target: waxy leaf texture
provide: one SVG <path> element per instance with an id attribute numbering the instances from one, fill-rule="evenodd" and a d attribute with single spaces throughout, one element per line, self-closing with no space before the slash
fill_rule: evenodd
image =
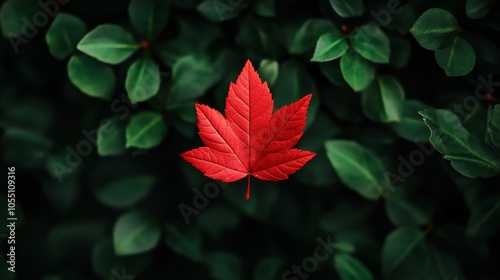
<path id="1" fill-rule="evenodd" d="M 250 198 L 250 175 L 261 180 L 278 181 L 288 179 L 288 175 L 293 174 L 316 155 L 312 152 L 293 148 L 301 137 L 306 123 L 307 110 L 313 94 L 308 94 L 296 102 L 281 108 L 273 113 L 274 103 L 267 82 L 263 83 L 249 60 L 248 60 L 236 82 L 231 83 L 226 101 L 225 118 L 220 112 L 205 105 L 196 104 L 197 124 L 200 136 L 205 146 L 181 154 L 182 157 L 210 178 L 226 182 L 233 182 L 248 176 L 248 183 L 246 199 Z"/>

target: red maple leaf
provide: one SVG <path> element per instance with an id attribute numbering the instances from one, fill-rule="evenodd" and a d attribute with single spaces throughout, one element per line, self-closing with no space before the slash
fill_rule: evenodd
<path id="1" fill-rule="evenodd" d="M 316 155 L 312 152 L 291 148 L 296 144 L 303 134 L 307 111 L 312 94 L 307 95 L 296 102 L 281 108 L 273 113 L 274 104 L 270 91 L 266 82 L 262 83 L 258 74 L 253 67 L 250 61 L 247 61 L 235 84 L 231 83 L 226 101 L 225 118 L 220 112 L 205 105 L 195 104 L 199 134 L 205 146 L 181 154 L 182 157 L 210 178 L 227 182 L 233 182 L 248 176 L 246 199 L 250 198 L 250 175 L 262 180 L 277 181 L 288 179 L 288 175 L 293 174 Z"/>

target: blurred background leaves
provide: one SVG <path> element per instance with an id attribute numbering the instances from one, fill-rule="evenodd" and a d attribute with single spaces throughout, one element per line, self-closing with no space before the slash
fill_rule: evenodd
<path id="1" fill-rule="evenodd" d="M 16 274 L 8 272 L 4 253 L 0 257 L 0 279 L 117 279 L 126 275 L 142 279 L 170 278 L 231 280 L 246 279 L 301 279 L 291 266 L 297 265 L 312 279 L 498 279 L 500 199 L 498 179 L 500 170 L 499 47 L 495 38 L 499 36 L 499 2 L 488 0 L 399 1 L 295 0 L 139 0 L 125 1 L 5 0 L 0 7 L 0 125 L 1 153 L 4 166 L 16 166 Z M 251 200 L 244 200 L 246 181 L 227 184 L 210 181 L 177 155 L 200 144 L 196 131 L 195 101 L 222 111 L 230 82 L 234 81 L 248 58 L 271 88 L 277 109 L 313 92 L 305 133 L 298 145 L 319 155 L 288 180 L 277 183 L 255 181 Z M 329 241 L 333 252 L 312 271 L 304 270 L 307 258 L 314 257 L 318 238 Z M 7 252 L 6 229 L 0 231 L 0 246 Z M 1 205 L 7 205 L 7 193 L 1 193 Z M 0 220 L 6 221 L 6 207 L 2 206 Z"/>

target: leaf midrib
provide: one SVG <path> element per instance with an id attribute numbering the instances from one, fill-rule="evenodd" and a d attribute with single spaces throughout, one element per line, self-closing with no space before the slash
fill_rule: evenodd
<path id="1" fill-rule="evenodd" d="M 431 121 L 433 123 L 434 127 L 438 128 L 442 131 L 446 133 L 447 135 L 453 139 L 463 147 L 477 158 L 482 161 L 488 165 L 492 166 L 493 168 L 497 170 L 499 169 L 495 164 L 491 163 L 485 159 L 482 158 L 475 150 L 471 148 L 463 141 L 448 130 L 443 127 L 438 126 L 437 123 L 432 120 L 428 118 L 424 118 L 424 122 L 427 124 L 428 121 Z M 431 128 L 431 139 L 434 133 L 435 134 L 433 130 Z M 469 136 L 473 137 L 473 134 Z"/>
<path id="2" fill-rule="evenodd" d="M 161 121 L 162 117 L 158 115 L 159 116 L 154 116 L 153 119 L 136 134 L 135 133 L 134 137 L 131 137 L 128 142 L 134 142 L 145 134 L 145 133 L 159 122 Z"/>
<path id="3" fill-rule="evenodd" d="M 419 232 L 419 236 L 417 236 L 417 238 L 410 243 L 410 244 L 400 256 L 394 263 L 391 268 L 390 271 L 393 271 L 406 257 L 418 243 L 419 242 L 424 238 L 424 235 L 420 233 Z"/>
<path id="4" fill-rule="evenodd" d="M 382 185 L 380 185 L 378 181 L 374 176 L 355 161 L 351 160 L 351 158 L 350 157 L 346 157 L 341 153 L 337 153 L 337 157 L 338 156 L 357 168 L 370 179 L 375 182 L 375 185 L 380 194 L 382 194 L 384 193 L 383 189 L 384 189 Z"/>

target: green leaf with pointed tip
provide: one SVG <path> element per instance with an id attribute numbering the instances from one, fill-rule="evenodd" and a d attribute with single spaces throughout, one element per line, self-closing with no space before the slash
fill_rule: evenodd
<path id="1" fill-rule="evenodd" d="M 471 45 L 466 41 L 460 37 L 457 36 L 451 45 L 447 47 L 442 49 L 436 50 L 435 55 L 436 60 L 438 64 L 445 72 L 447 76 L 463 76 L 471 72 L 474 67 L 476 61 L 476 57 L 475 52 Z"/>
<path id="2" fill-rule="evenodd" d="M 343 55 L 340 60 L 340 68 L 343 76 L 345 80 L 350 86 L 353 90 L 357 92 L 362 90 L 369 86 L 375 77 L 375 70 L 372 64 L 358 54 L 349 50 L 348 52 Z"/>
<path id="3" fill-rule="evenodd" d="M 133 39 L 132 35 L 118 25 L 105 24 L 97 27 L 91 31 L 81 40 L 77 46 L 78 50 L 82 51 L 88 55 L 93 57 L 102 62 L 110 64 L 118 64 L 124 61 L 140 48 L 140 45 Z"/>
<path id="4" fill-rule="evenodd" d="M 495 106 L 492 111 L 491 114 L 490 120 L 488 124 L 487 130 L 496 148 L 500 149 L 500 105 L 495 105 Z"/>
<path id="5" fill-rule="evenodd" d="M 361 56 L 370 61 L 377 63 L 389 63 L 390 53 L 390 45 L 388 37 L 384 33 L 376 24 L 368 24 L 357 28 L 354 34 L 351 39 L 352 46 Z"/>
<path id="6" fill-rule="evenodd" d="M 166 26 L 169 14 L 169 2 L 166 0 L 131 0 L 128 11 L 132 23 L 137 31 L 138 31 L 149 40 L 152 40 L 156 38 Z"/>
<path id="7" fill-rule="evenodd" d="M 61 60 L 64 59 L 74 51 L 79 41 L 85 34 L 87 29 L 85 23 L 79 18 L 69 14 L 63 13 L 59 13 L 56 17 L 48 30 L 45 38 L 48 45 L 50 53 L 57 59 Z"/>
<path id="8" fill-rule="evenodd" d="M 201 262 L 203 258 L 202 237 L 201 232 L 192 228 L 186 227 L 188 226 L 178 227 L 170 224 L 166 226 L 165 231 L 166 236 L 165 241 L 167 246 L 177 253 L 193 261 L 197 262 Z"/>
<path id="9" fill-rule="evenodd" d="M 367 88 L 362 92 L 361 97 L 363 111 L 367 117 L 374 121 L 385 122 L 383 123 L 395 122 L 399 122 L 402 115 L 404 96 L 405 95 L 404 90 L 398 80 L 391 76 L 380 76 Z"/>
<path id="10" fill-rule="evenodd" d="M 470 216 L 467 228 L 467 234 L 477 236 L 484 238 L 489 238 L 495 235 L 500 229 L 500 223 L 498 222 L 500 219 L 500 195 L 495 197 L 489 198 L 482 201 L 473 207 L 472 210 L 471 216 Z"/>
<path id="11" fill-rule="evenodd" d="M 336 270 L 338 274 L 342 280 L 369 280 L 374 279 L 370 271 L 364 266 L 362 262 L 348 254 L 339 254 L 334 256 L 334 265 Z"/>
<path id="12" fill-rule="evenodd" d="M 346 39 L 343 35 L 336 33 L 326 33 L 318 39 L 314 54 L 311 61 L 319 62 L 323 62 L 332 60 L 336 59 L 345 54 L 349 47 Z"/>
<path id="13" fill-rule="evenodd" d="M 253 278 L 255 280 L 270 280 L 279 279 L 282 274 L 283 269 L 285 265 L 284 259 L 277 257 L 265 257 L 260 260 L 255 267 Z"/>
<path id="14" fill-rule="evenodd" d="M 131 117 L 130 123 L 128 125 L 126 129 L 126 134 L 127 148 L 131 147 L 135 147 L 145 149 L 154 147 L 160 144 L 167 132 L 167 129 L 165 123 L 161 114 L 153 112 L 149 112 L 145 111 L 137 114 Z"/>
<path id="15" fill-rule="evenodd" d="M 243 265 L 239 257 L 230 253 L 224 252 L 214 252 L 207 255 L 205 259 L 206 264 L 208 268 L 213 279 L 218 280 L 243 280 Z"/>
<path id="16" fill-rule="evenodd" d="M 155 181 L 154 177 L 146 175 L 139 175 L 141 176 L 127 177 L 104 184 L 100 185 L 94 185 L 93 188 L 95 194 L 99 201 L 105 205 L 113 208 L 120 209 L 129 207 L 139 202 L 147 196 L 153 187 Z"/>
<path id="17" fill-rule="evenodd" d="M 386 176 L 386 171 L 380 159 L 372 152 L 368 149 L 352 141 L 347 141 L 338 140 L 334 141 L 326 141 L 325 144 L 327 155 L 332 165 L 343 183 L 366 198 L 376 200 L 390 188 L 389 182 Z"/>
<path id="18" fill-rule="evenodd" d="M 221 78 L 223 71 L 217 71 L 214 67 L 208 56 L 200 54 L 196 54 L 194 55 L 187 55 L 177 60 L 172 69 L 173 81 L 171 91 L 171 98 L 178 100 L 190 100 L 201 96 Z"/>
<path id="19" fill-rule="evenodd" d="M 432 8 L 423 13 L 418 19 L 410 30 L 417 41 L 423 48 L 434 51 L 449 46 L 454 40 L 459 29 L 458 23 L 452 14 L 445 10 L 437 8 Z"/>
<path id="20" fill-rule="evenodd" d="M 113 242 L 116 255 L 132 255 L 146 252 L 151 250 L 156 247 L 160 239 L 161 233 L 160 227 L 155 222 L 153 217 L 141 211 L 130 211 L 120 216 L 114 225 L 113 234 Z"/>
<path id="21" fill-rule="evenodd" d="M 444 158 L 450 160 L 453 167 L 460 173 L 468 177 L 490 177 L 500 173 L 500 158 L 492 149 L 466 130 L 462 125 L 458 117 L 450 111 L 438 109 L 427 109 L 418 113 L 423 116 L 425 123 L 431 131 L 430 141 L 436 149 L 444 155 Z"/>
<path id="22" fill-rule="evenodd" d="M 364 11 L 364 5 L 362 0 L 330 0 L 330 4 L 337 14 L 344 18 L 357 17 L 362 15 Z"/>
<path id="23" fill-rule="evenodd" d="M 391 232 L 385 239 L 382 250 L 382 269 L 383 273 L 387 279 L 399 279 L 420 280 L 425 278 L 431 266 L 430 257 L 424 233 L 413 227 L 400 227 Z M 415 262 L 420 265 L 415 266 Z"/>
<path id="24" fill-rule="evenodd" d="M 474 19 L 479 19 L 483 17 L 488 13 L 491 8 L 492 4 L 494 4 L 495 0 L 467 0 L 466 3 L 466 13 L 467 17 Z"/>
<path id="25" fill-rule="evenodd" d="M 143 58 L 139 59 L 132 64 L 128 70 L 125 83 L 125 87 L 127 91 L 129 97 L 132 103 L 135 103 L 145 101 L 151 98 L 157 94 L 159 90 L 160 86 L 160 75 L 158 67 L 154 61 L 150 57 L 144 56 Z"/>
<path id="26" fill-rule="evenodd" d="M 120 155 L 126 152 L 126 144 L 125 127 L 121 121 L 117 118 L 113 118 L 106 122 L 101 124 L 98 130 L 97 137 L 97 150 L 99 155 L 102 156 Z"/>
<path id="27" fill-rule="evenodd" d="M 415 194 L 409 194 L 403 189 L 388 193 L 386 199 L 385 207 L 387 215 L 392 223 L 397 226 L 418 226 L 427 224 L 431 221 L 432 207 L 431 203 L 425 198 Z"/>
<path id="28" fill-rule="evenodd" d="M 275 60 L 263 59 L 260 63 L 260 65 L 258 71 L 259 75 L 260 75 L 262 80 L 265 81 L 271 86 L 275 83 L 278 77 L 279 71 L 279 65 L 277 61 Z"/>
<path id="29" fill-rule="evenodd" d="M 340 32 L 336 26 L 330 21 L 325 19 L 318 19 L 315 18 L 305 21 L 295 34 L 295 35 L 289 48 L 291 54 L 300 54 L 305 53 L 313 49 L 320 36 L 326 33 L 335 33 L 340 34 Z"/>
<path id="30" fill-rule="evenodd" d="M 71 58 L 68 63 L 68 75 L 71 82 L 82 92 L 89 96 L 106 100 L 110 99 L 114 90 L 116 81 L 115 75 L 111 67 L 100 62 L 86 55 L 76 55 Z"/>
<path id="31" fill-rule="evenodd" d="M 428 140 L 429 133 L 428 129 L 422 119 L 418 112 L 423 110 L 428 107 L 424 104 L 419 101 L 415 100 L 403 100 L 403 109 L 401 117 L 399 122 L 389 124 L 389 125 L 397 135 L 409 141 L 416 142 L 423 142 Z"/>

